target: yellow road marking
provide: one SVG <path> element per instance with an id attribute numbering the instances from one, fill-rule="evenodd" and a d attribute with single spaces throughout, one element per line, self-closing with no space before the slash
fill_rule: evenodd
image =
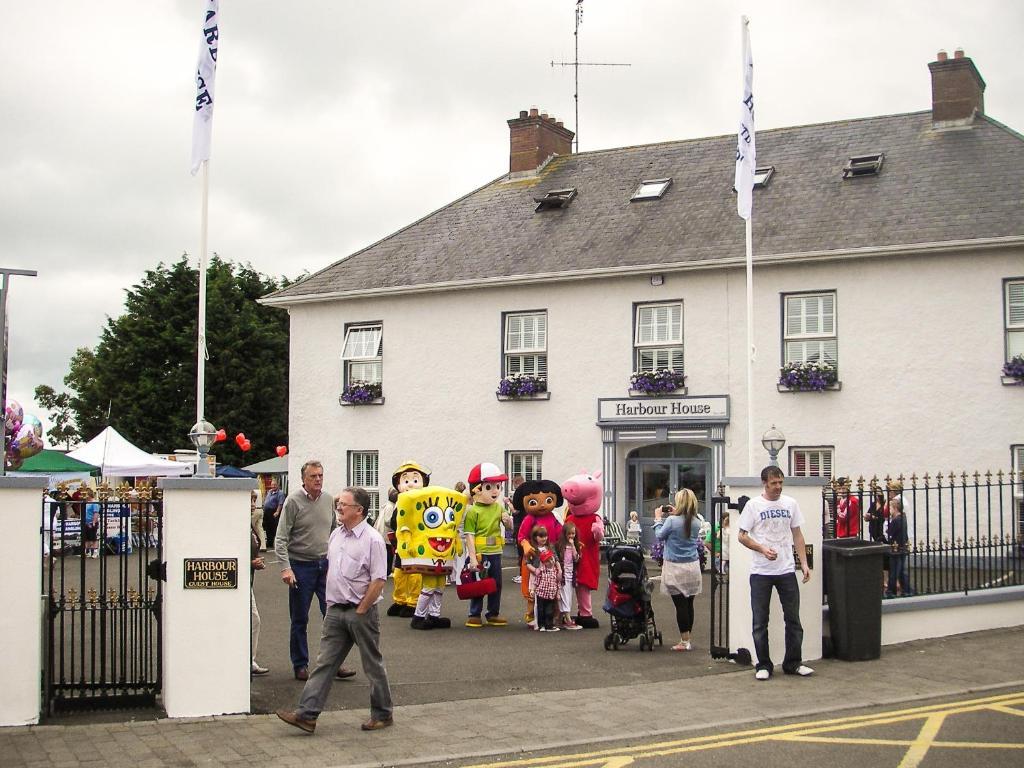
<path id="1" fill-rule="evenodd" d="M 914 740 L 901 740 L 843 737 L 820 737 L 795 735 L 782 737 L 774 740 L 791 742 L 879 746 L 897 746 L 908 747 L 914 744 Z M 1024 743 L 1002 742 L 969 742 L 935 741 L 930 745 L 934 748 L 985 749 L 1019 749 L 1024 750 Z"/>
<path id="2" fill-rule="evenodd" d="M 996 705 L 989 708 L 992 710 L 1014 715 L 1024 717 L 1024 711 L 1013 708 L 1008 706 L 1002 705 Z"/>
<path id="3" fill-rule="evenodd" d="M 933 714 L 926 718 L 917 737 L 906 753 L 898 768 L 917 768 L 928 752 L 946 718 L 946 714 Z"/>
<path id="4" fill-rule="evenodd" d="M 1011 705 L 1024 704 L 1024 692 L 1015 692 L 965 701 L 923 706 L 869 715 L 849 716 L 721 734 L 666 741 L 643 746 L 631 746 L 574 754 L 565 754 L 480 764 L 468 768 L 520 768 L 529 765 L 551 768 L 578 768 L 584 766 L 605 766 L 612 768 L 629 765 L 639 759 L 750 744 L 766 741 L 813 741 L 841 743 L 877 744 L 910 747 L 901 766 L 917 766 L 921 758 L 912 758 L 912 754 L 923 757 L 929 747 L 1021 749 L 1024 745 L 995 743 L 939 742 L 934 740 L 942 721 L 949 715 L 988 710 L 1005 711 L 1024 716 L 1020 710 L 1010 709 Z M 915 740 L 879 740 L 836 737 L 814 737 L 815 734 L 909 721 L 925 719 L 924 726 Z M 631 755 L 622 755 L 627 748 Z"/>

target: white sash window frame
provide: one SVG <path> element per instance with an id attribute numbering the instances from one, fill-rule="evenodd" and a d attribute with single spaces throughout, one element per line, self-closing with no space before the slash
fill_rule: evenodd
<path id="1" fill-rule="evenodd" d="M 635 308 L 634 323 L 634 371 L 641 373 L 666 369 L 678 373 L 685 373 L 684 338 L 684 313 L 683 301 L 679 301 L 637 304 Z"/>

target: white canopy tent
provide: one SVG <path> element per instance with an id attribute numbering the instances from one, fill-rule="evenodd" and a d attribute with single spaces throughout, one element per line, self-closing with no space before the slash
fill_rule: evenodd
<path id="1" fill-rule="evenodd" d="M 279 457 L 274 457 L 241 468 L 257 474 L 287 474 L 289 466 L 289 457 L 287 455 Z"/>
<path id="2" fill-rule="evenodd" d="M 67 454 L 72 458 L 100 467 L 104 476 L 138 477 L 143 476 L 175 476 L 190 475 L 193 467 L 189 464 L 157 458 L 132 444 L 113 428 L 109 426 L 83 446 Z"/>

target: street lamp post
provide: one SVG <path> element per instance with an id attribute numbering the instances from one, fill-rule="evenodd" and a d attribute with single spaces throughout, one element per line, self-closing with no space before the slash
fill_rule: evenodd
<path id="1" fill-rule="evenodd" d="M 9 279 L 11 275 L 26 276 L 37 276 L 37 272 L 33 270 L 23 270 L 4 268 L 0 267 L 0 276 L 2 276 L 2 287 L 0 287 L 0 453 L 0 477 L 6 474 L 6 431 L 7 357 L 7 336 L 6 313 L 7 299 L 9 292 Z"/>
<path id="2" fill-rule="evenodd" d="M 779 453 L 785 445 L 786 441 L 784 434 L 779 430 L 773 424 L 770 429 L 763 434 L 761 441 L 764 448 L 769 454 L 769 465 L 777 467 L 778 465 L 777 457 Z"/>
<path id="3" fill-rule="evenodd" d="M 210 450 L 216 439 L 216 427 L 207 421 L 201 419 L 190 430 L 189 437 L 197 450 L 198 456 L 195 477 L 210 477 L 209 466 L 207 458 Z"/>

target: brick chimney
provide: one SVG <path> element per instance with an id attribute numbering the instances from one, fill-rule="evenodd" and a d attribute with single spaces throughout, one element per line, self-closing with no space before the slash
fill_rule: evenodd
<path id="1" fill-rule="evenodd" d="M 518 173 L 534 171 L 545 163 L 551 156 L 571 154 L 574 132 L 564 127 L 563 123 L 533 107 L 528 111 L 521 111 L 518 118 L 507 120 L 510 130 L 510 173 Z"/>
<path id="2" fill-rule="evenodd" d="M 937 53 L 937 60 L 928 64 L 931 73 L 932 83 L 933 124 L 969 122 L 975 114 L 984 114 L 984 100 L 983 95 L 986 85 L 971 59 L 964 56 L 964 50 L 957 48 L 951 60 L 943 49 Z"/>

